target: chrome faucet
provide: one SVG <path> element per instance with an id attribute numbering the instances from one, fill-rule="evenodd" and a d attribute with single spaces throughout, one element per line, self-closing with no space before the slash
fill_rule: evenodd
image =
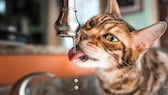
<path id="1" fill-rule="evenodd" d="M 37 72 L 39 73 L 34 73 L 27 75 L 23 77 L 14 84 L 11 90 L 9 95 L 27 95 L 26 92 L 27 87 L 31 80 L 38 77 L 47 77 L 54 78 L 55 76 L 55 74 L 51 73 L 41 72 Z"/>
<path id="2" fill-rule="evenodd" d="M 54 28 L 55 26 L 55 30 L 57 31 L 56 35 L 57 33 L 57 36 L 64 37 L 70 37 L 74 38 L 76 35 L 79 29 L 80 25 L 77 18 L 76 14 L 77 10 L 75 8 L 75 0 L 62 0 L 62 5 L 60 10 L 60 14 L 56 22 L 55 23 Z"/>

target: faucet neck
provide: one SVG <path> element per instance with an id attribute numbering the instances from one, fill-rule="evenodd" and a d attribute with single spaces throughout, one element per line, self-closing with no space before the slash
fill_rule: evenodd
<path id="1" fill-rule="evenodd" d="M 75 0 L 63 0 L 63 5 L 62 3 L 63 6 L 61 7 L 67 8 L 71 8 L 75 9 Z"/>

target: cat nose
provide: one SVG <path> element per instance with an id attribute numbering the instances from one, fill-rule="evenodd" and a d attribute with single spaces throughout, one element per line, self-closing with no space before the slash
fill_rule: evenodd
<path id="1" fill-rule="evenodd" d="M 88 35 L 84 33 L 83 33 L 80 38 L 81 42 L 83 40 L 87 40 L 88 39 Z"/>

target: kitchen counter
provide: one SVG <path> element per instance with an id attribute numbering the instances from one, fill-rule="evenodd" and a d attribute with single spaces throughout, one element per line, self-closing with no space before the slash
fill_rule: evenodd
<path id="1" fill-rule="evenodd" d="M 28 46 L 18 47 L 7 47 L 1 46 L 0 53 L 0 85 L 3 84 L 10 84 L 14 83 L 19 79 L 24 76 L 31 73 L 38 72 L 50 72 L 55 74 L 60 77 L 68 77 L 72 76 L 83 75 L 91 74 L 95 71 L 94 70 L 86 68 L 81 68 L 77 66 L 73 63 L 68 60 L 68 56 L 67 55 L 68 49 L 61 47 L 40 46 L 34 46 L 26 45 Z"/>
<path id="2" fill-rule="evenodd" d="M 0 45 L 0 54 L 67 54 L 67 53 L 69 49 L 62 46 L 54 46 L 56 47 L 52 46 L 48 46 L 36 45 L 28 45 L 14 46 L 4 46 Z"/>

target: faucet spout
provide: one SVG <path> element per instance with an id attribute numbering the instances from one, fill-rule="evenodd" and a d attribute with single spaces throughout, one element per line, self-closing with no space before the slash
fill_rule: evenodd
<path id="1" fill-rule="evenodd" d="M 55 23 L 54 28 L 55 26 L 55 30 L 57 31 L 57 34 L 56 32 L 57 36 L 64 37 L 75 37 L 79 29 L 80 25 L 77 18 L 76 13 L 75 4 L 75 0 L 61 0 L 63 1 L 62 6 L 62 8 L 60 10 L 60 14 L 56 22 Z"/>
<path id="2" fill-rule="evenodd" d="M 34 73 L 27 75 L 23 77 L 14 84 L 9 95 L 27 95 L 25 92 L 28 84 L 29 84 L 32 79 L 39 77 L 47 77 L 54 78 L 55 76 L 55 74 L 43 72 L 37 72 L 39 73 Z"/>

